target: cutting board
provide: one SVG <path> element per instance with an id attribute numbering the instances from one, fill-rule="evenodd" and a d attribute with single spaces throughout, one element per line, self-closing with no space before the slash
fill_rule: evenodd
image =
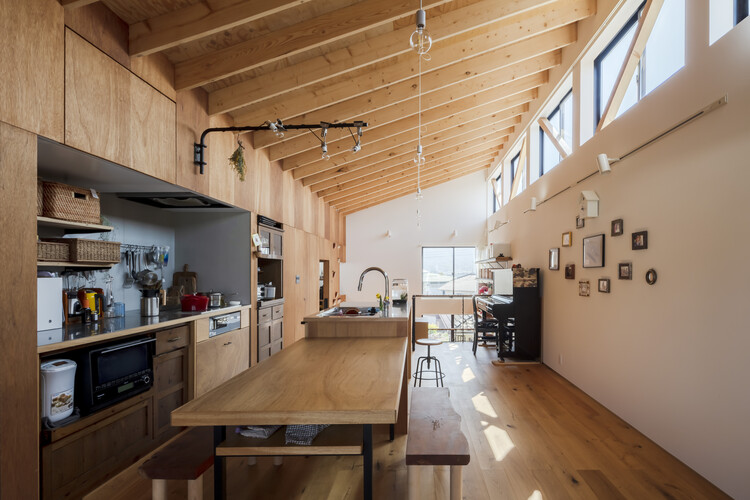
<path id="1" fill-rule="evenodd" d="M 197 273 L 188 271 L 188 265 L 185 264 L 182 272 L 175 272 L 173 275 L 173 285 L 179 287 L 183 287 L 184 294 L 195 294 L 197 290 Z"/>

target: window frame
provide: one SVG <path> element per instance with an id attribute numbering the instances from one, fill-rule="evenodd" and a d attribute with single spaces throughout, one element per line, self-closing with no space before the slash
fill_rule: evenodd
<path id="1" fill-rule="evenodd" d="M 546 135 L 543 129 L 539 127 L 539 175 L 540 179 L 545 173 L 544 166 L 544 144 Z M 560 114 L 560 122 L 563 123 L 564 121 L 563 104 L 567 98 L 573 98 L 572 94 L 573 92 L 572 87 L 560 100 L 555 108 L 546 116 L 547 120 L 558 111 Z M 560 137 L 564 136 L 562 126 L 560 129 Z M 548 171 L 555 167 L 550 167 Z M 574 106 L 573 109 L 575 111 Z"/>
<path id="2" fill-rule="evenodd" d="M 520 156 L 521 152 L 519 148 L 518 153 L 511 159 L 509 165 L 511 173 L 510 184 L 512 190 L 513 183 L 515 180 L 516 168 L 518 164 L 520 161 Z"/>
<path id="3" fill-rule="evenodd" d="M 735 26 L 748 17 L 748 10 L 750 10 L 748 6 L 748 0 L 734 0 L 735 7 L 734 18 L 734 24 Z"/>
<path id="4" fill-rule="evenodd" d="M 447 245 L 433 245 L 435 246 L 426 245 L 421 247 L 421 281 L 422 295 L 433 296 L 438 296 L 440 295 L 426 294 L 424 287 L 425 283 L 424 276 L 424 253 L 425 249 L 452 249 L 452 275 L 453 287 L 451 295 L 455 295 L 456 267 L 456 249 L 473 249 L 475 257 L 476 255 L 476 246 L 464 245 L 453 246 Z M 475 280 L 477 276 L 476 263 L 474 269 Z"/>
<path id="5" fill-rule="evenodd" d="M 638 20 L 646 3 L 645 0 L 636 10 L 634 14 L 629 18 L 609 43 L 597 56 L 594 60 L 594 129 L 596 130 L 601 120 L 601 116 L 604 110 L 601 107 L 601 63 L 631 28 L 638 23 Z M 640 81 L 641 61 L 639 61 L 636 74 L 638 91 L 638 102 L 641 98 L 641 86 Z"/>
<path id="6" fill-rule="evenodd" d="M 492 183 L 490 183 L 490 187 L 492 192 L 493 206 L 493 214 L 497 212 L 501 208 L 498 204 L 497 196 L 495 194 L 494 188 L 492 187 Z M 501 193 L 503 188 L 502 185 L 502 168 L 499 173 L 495 180 L 501 191 Z"/>

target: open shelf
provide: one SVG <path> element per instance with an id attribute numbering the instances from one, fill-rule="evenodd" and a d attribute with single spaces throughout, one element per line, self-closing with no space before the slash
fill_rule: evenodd
<path id="1" fill-rule="evenodd" d="M 112 231 L 113 227 L 97 224 L 85 223 L 69 221 L 40 216 L 37 216 L 37 225 L 44 227 L 52 227 L 65 229 L 66 232 L 77 233 L 84 233 L 107 232 Z"/>
<path id="2" fill-rule="evenodd" d="M 474 262 L 478 265 L 493 265 L 498 264 L 502 262 L 507 262 L 512 261 L 512 257 L 497 256 L 499 257 L 481 260 Z"/>
<path id="3" fill-rule="evenodd" d="M 107 269 L 111 268 L 115 264 L 109 263 L 85 263 L 61 262 L 37 261 L 37 267 L 55 267 L 57 268 L 61 267 L 66 268 L 77 268 L 100 269 Z"/>

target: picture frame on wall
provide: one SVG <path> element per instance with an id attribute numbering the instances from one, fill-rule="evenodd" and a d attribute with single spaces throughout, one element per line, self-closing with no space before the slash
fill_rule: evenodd
<path id="1" fill-rule="evenodd" d="M 575 264 L 567 264 L 565 267 L 565 279 L 575 279 Z"/>
<path id="2" fill-rule="evenodd" d="M 632 250 L 644 250 L 648 248 L 648 231 L 640 231 L 632 233 Z"/>
<path id="3" fill-rule="evenodd" d="M 604 267 L 604 242 L 605 234 L 600 234 L 583 238 L 583 268 L 591 268 Z"/>
<path id="4" fill-rule="evenodd" d="M 600 278 L 598 281 L 598 291 L 602 293 L 610 293 L 610 279 L 608 278 Z"/>
<path id="5" fill-rule="evenodd" d="M 621 262 L 618 267 L 618 279 L 625 280 L 632 280 L 632 263 L 626 262 Z"/>
<path id="6" fill-rule="evenodd" d="M 562 241 L 561 245 L 564 247 L 568 247 L 572 246 L 572 232 L 569 231 L 567 232 L 562 233 Z"/>
<path id="7" fill-rule="evenodd" d="M 581 280 L 583 281 L 579 281 L 579 296 L 589 297 L 590 293 L 590 284 L 588 280 Z"/>
<path id="8" fill-rule="evenodd" d="M 576 215 L 576 228 L 579 229 L 584 227 L 585 225 L 585 220 L 582 216 L 578 215 L 577 217 Z"/>
<path id="9" fill-rule="evenodd" d="M 611 222 L 611 236 L 618 236 L 623 235 L 624 231 L 624 228 L 623 219 L 616 219 Z"/>
<path id="10" fill-rule="evenodd" d="M 549 251 L 549 270 L 559 270 L 559 254 L 560 248 L 551 248 Z"/>

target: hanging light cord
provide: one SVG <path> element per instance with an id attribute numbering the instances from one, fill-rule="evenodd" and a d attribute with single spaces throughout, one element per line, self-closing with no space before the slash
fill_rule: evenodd
<path id="1" fill-rule="evenodd" d="M 421 185 L 420 180 L 420 166 L 422 158 L 421 137 L 421 114 L 422 110 L 421 105 L 421 62 L 422 58 L 420 54 L 418 57 L 418 151 L 417 172 L 418 176 L 417 183 L 417 194 L 419 194 Z M 421 7 L 421 0 L 420 1 L 420 9 Z"/>

